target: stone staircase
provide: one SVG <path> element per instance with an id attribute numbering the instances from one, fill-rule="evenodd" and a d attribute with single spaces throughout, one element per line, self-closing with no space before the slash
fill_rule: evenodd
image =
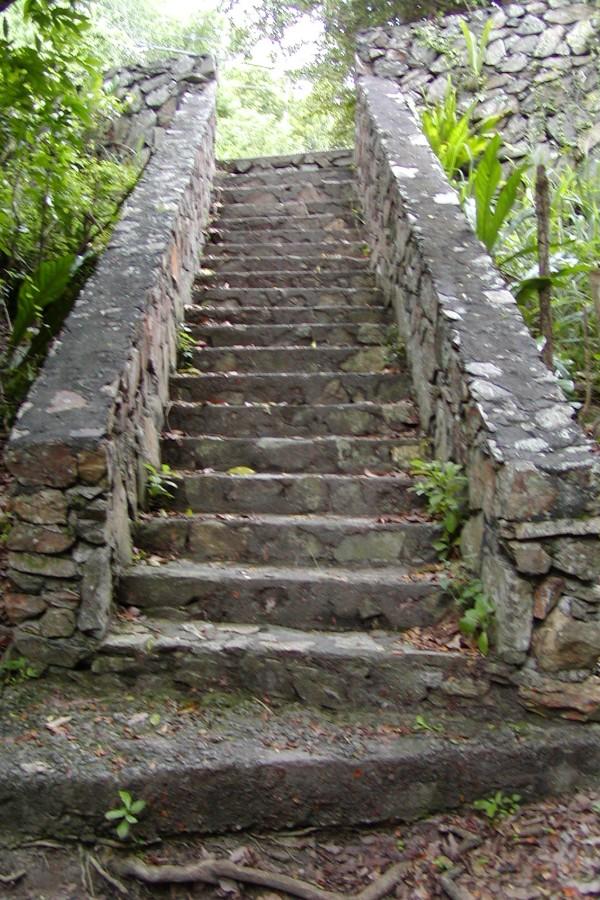
<path id="1" fill-rule="evenodd" d="M 402 630 L 436 623 L 446 610 L 446 600 L 436 581 L 435 525 L 427 520 L 412 489 L 406 463 L 424 450 L 406 371 L 397 359 L 389 360 L 390 315 L 381 302 L 353 206 L 357 205 L 353 172 L 347 161 L 324 154 L 311 170 L 257 160 L 249 173 L 222 172 L 215 195 L 215 220 L 186 321 L 198 345 L 189 369 L 172 378 L 172 401 L 161 456 L 177 475 L 178 491 L 166 509 L 144 517 L 137 528 L 136 545 L 147 558 L 127 572 L 121 582 L 120 603 L 143 611 L 143 619 L 114 629 L 95 668 L 133 674 L 168 670 L 177 682 L 203 689 L 246 690 L 273 700 L 299 701 L 328 709 L 379 706 L 395 708 L 438 695 L 464 693 L 478 662 L 459 653 L 423 653 L 402 640 Z M 229 473 L 242 465 L 250 474 Z"/>
<path id="2" fill-rule="evenodd" d="M 137 523 L 138 561 L 120 579 L 120 611 L 92 664 L 93 678 L 79 671 L 56 697 L 35 685 L 37 703 L 25 726 L 16 714 L 9 725 L 40 737 L 21 745 L 18 761 L 8 757 L 4 775 L 6 816 L 28 835 L 94 833 L 106 826 L 104 816 L 122 787 L 147 801 L 143 828 L 150 834 L 343 825 L 404 820 L 503 790 L 533 796 L 589 783 L 598 767 L 597 730 L 531 718 L 513 700 L 503 667 L 472 652 L 418 642 L 406 630 L 437 623 L 448 608 L 436 579 L 435 525 L 428 521 L 411 487 L 407 460 L 425 452 L 406 371 L 386 350 L 390 320 L 370 271 L 354 206 L 355 190 L 349 154 L 342 152 L 232 163 L 217 179 L 214 222 L 186 323 L 197 341 L 192 367 L 172 376 L 170 411 L 160 453 L 177 478 L 173 497 Z M 75 708 L 77 739 L 58 746 L 46 723 Z M 86 685 L 92 701 L 83 703 L 79 691 Z M 244 465 L 247 475 L 229 472 Z"/>

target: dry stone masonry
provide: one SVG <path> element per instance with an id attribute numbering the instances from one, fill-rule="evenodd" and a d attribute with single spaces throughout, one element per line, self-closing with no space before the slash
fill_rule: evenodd
<path id="1" fill-rule="evenodd" d="M 144 167 L 156 149 L 160 149 L 182 100 L 186 94 L 203 92 L 207 84 L 215 79 L 215 64 L 213 58 L 207 55 L 182 55 L 176 58 L 111 70 L 105 74 L 105 88 L 113 93 L 121 101 L 122 113 L 111 123 L 104 140 L 105 147 L 112 153 L 123 159 L 136 158 Z"/>
<path id="2" fill-rule="evenodd" d="M 183 57 L 162 70 L 129 70 L 112 76 L 128 101 L 130 117 L 114 126 L 113 141 L 155 150 L 96 273 L 86 287 L 18 420 L 6 457 L 17 482 L 13 499 L 15 525 L 9 538 L 11 590 L 6 602 L 19 652 L 53 666 L 93 665 L 95 672 L 169 671 L 181 682 L 269 690 L 327 707 L 367 701 L 366 679 L 376 684 L 373 703 L 494 697 L 499 682 L 517 684 L 522 701 L 594 717 L 600 705 L 600 680 L 594 670 L 600 649 L 599 458 L 573 421 L 573 411 L 541 362 L 512 297 L 471 231 L 420 130 L 414 108 L 424 84 L 436 91 L 456 51 L 449 46 L 457 20 L 441 24 L 371 31 L 361 40 L 356 175 L 348 151 L 232 162 L 216 183 L 216 216 L 202 270 L 198 271 L 213 184 L 214 84 L 210 60 Z M 445 600 L 422 570 L 433 562 L 431 523 L 407 519 L 413 499 L 403 472 L 408 458 L 425 451 L 417 425 L 431 438 L 437 455 L 464 463 L 469 474 L 471 514 L 463 536 L 464 557 L 480 575 L 497 608 L 496 659 L 491 665 L 454 655 L 419 657 L 402 644 L 398 660 L 396 630 L 437 620 Z M 582 111 L 597 97 L 593 6 L 540 0 L 498 8 L 482 83 L 469 89 L 514 96 L 507 126 L 516 157 L 535 116 L 527 112 L 528 98 L 561 88 L 554 101 L 564 111 L 568 97 Z M 181 472 L 170 515 L 153 517 L 136 525 L 135 542 L 147 555 L 181 560 L 132 568 L 132 533 L 145 483 L 144 464 L 163 461 Z M 109 629 L 116 580 L 121 573 L 120 598 L 162 622 L 161 640 L 154 643 L 143 623 Z M 390 373 L 383 351 L 385 301 L 393 306 L 406 344 L 409 368 Z M 198 342 L 191 371 L 172 376 L 183 311 Z M 595 125 L 580 121 L 571 149 L 594 148 Z M 363 634 L 365 622 L 389 629 L 381 635 Z M 240 464 L 256 471 L 248 477 L 227 474 Z M 358 230 L 354 213 L 361 205 L 365 228 Z M 544 139 L 556 138 L 546 117 Z M 481 29 L 484 16 L 474 15 L 471 27 Z"/>
<path id="3" fill-rule="evenodd" d="M 599 25 L 600 11 L 596 3 L 571 0 L 530 0 L 522 3 L 508 3 L 479 10 L 465 17 L 470 29 L 479 37 L 486 21 L 491 18 L 494 24 L 490 35 L 480 78 L 468 68 L 464 37 L 459 25 L 461 16 L 449 16 L 438 22 L 424 22 L 408 26 L 374 28 L 360 35 L 358 47 L 358 69 L 364 73 L 392 79 L 420 104 L 423 98 L 432 103 L 444 96 L 449 75 L 464 102 L 476 101 L 476 115 L 482 118 L 496 113 L 504 116 L 499 126 L 508 144 L 507 156 L 516 160 L 524 157 L 532 146 L 543 148 L 548 154 L 567 153 L 578 158 L 590 152 L 596 153 L 600 145 Z"/>
<path id="4" fill-rule="evenodd" d="M 106 632 L 110 620 L 114 570 L 131 559 L 130 521 L 135 517 L 144 482 L 144 461 L 158 463 L 158 442 L 167 396 L 169 374 L 176 358 L 177 331 L 189 293 L 207 221 L 213 168 L 215 81 L 205 83 L 203 90 L 184 93 L 172 124 L 127 203 L 107 249 L 81 295 L 22 410 L 10 440 L 5 460 L 16 481 L 12 504 L 15 521 L 8 543 L 12 591 L 6 599 L 6 610 L 16 626 L 15 647 L 30 658 L 54 665 L 71 667 L 87 656 Z"/>
<path id="5" fill-rule="evenodd" d="M 466 466 L 470 484 L 471 517 L 463 535 L 463 553 L 480 575 L 497 608 L 497 653 L 504 661 L 524 667 L 514 678 L 526 703 L 574 710 L 577 715 L 595 714 L 600 704 L 600 680 L 594 672 L 600 650 L 600 499 L 598 454 L 573 421 L 574 413 L 551 374 L 544 369 L 514 301 L 481 244 L 475 238 L 421 130 L 415 87 L 433 83 L 433 75 L 449 54 L 420 50 L 418 27 L 369 31 L 362 40 L 357 143 L 357 162 L 367 228 L 379 285 L 395 308 L 407 348 L 423 428 L 433 436 L 437 456 L 456 459 Z M 563 111 L 578 84 L 586 94 L 578 110 L 598 101 L 596 45 L 585 54 L 595 21 L 591 5 L 540 2 L 508 5 L 494 14 L 501 33 L 493 35 L 488 54 L 499 40 L 507 51 L 500 90 L 507 90 L 511 53 L 523 53 L 523 31 L 531 28 L 531 65 L 522 68 L 519 102 L 536 95 L 540 84 L 565 92 L 557 102 Z M 513 111 L 513 136 L 517 145 L 529 130 L 517 107 Z M 589 148 L 595 144 L 594 129 L 581 131 L 582 141 Z M 444 37 L 457 31 L 453 20 L 438 33 Z M 554 52 L 569 66 L 556 64 Z"/>

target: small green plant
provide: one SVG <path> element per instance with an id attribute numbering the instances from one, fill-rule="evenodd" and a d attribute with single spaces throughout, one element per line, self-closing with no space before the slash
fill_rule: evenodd
<path id="1" fill-rule="evenodd" d="M 178 335 L 178 342 L 177 346 L 178 352 L 178 358 L 180 366 L 190 366 L 193 362 L 194 356 L 194 352 L 197 346 L 197 341 L 192 335 L 190 326 L 183 324 L 179 326 Z"/>
<path id="2" fill-rule="evenodd" d="M 41 673 L 24 657 L 21 656 L 13 658 L 7 658 L 0 660 L 0 680 L 5 684 L 15 684 L 30 679 L 39 678 Z"/>
<path id="3" fill-rule="evenodd" d="M 479 579 L 475 578 L 463 567 L 454 567 L 454 572 L 440 577 L 440 586 L 450 594 L 463 614 L 459 621 L 460 631 L 475 642 L 480 652 L 484 655 L 488 655 L 490 644 L 490 633 L 495 615 L 495 605 L 487 596 Z"/>
<path id="4" fill-rule="evenodd" d="M 476 800 L 473 804 L 473 808 L 478 811 L 483 813 L 490 821 L 494 821 L 510 815 L 514 815 L 520 808 L 521 795 L 515 793 L 510 795 L 505 794 L 500 790 L 489 797 Z"/>
<path id="5" fill-rule="evenodd" d="M 459 112 L 456 90 L 449 78 L 444 98 L 424 111 L 422 115 L 423 130 L 434 152 L 438 158 L 446 174 L 451 181 L 468 182 L 471 172 L 476 161 L 484 152 L 494 137 L 497 123 L 503 118 L 502 114 L 492 115 L 475 124 L 474 115 L 476 103 L 472 103 L 463 113 Z"/>
<path id="6" fill-rule="evenodd" d="M 119 789 L 118 794 L 121 801 L 121 805 L 106 812 L 104 817 L 110 821 L 119 822 L 115 829 L 117 835 L 120 840 L 126 839 L 129 835 L 132 826 L 137 824 L 139 820 L 137 816 L 143 811 L 146 806 L 146 802 L 142 800 L 134 800 L 131 794 L 127 791 Z"/>
<path id="7" fill-rule="evenodd" d="M 499 154 L 502 144 L 501 136 L 496 134 L 488 144 L 472 175 L 471 191 L 475 204 L 475 229 L 477 235 L 489 251 L 492 251 L 499 238 L 500 231 L 508 220 L 517 201 L 526 167 L 524 165 L 514 168 L 508 178 L 504 180 Z"/>
<path id="8" fill-rule="evenodd" d="M 413 727 L 414 730 L 418 731 L 435 732 L 440 733 L 444 731 L 444 725 L 437 723 L 437 724 L 429 722 L 423 715 L 417 715 Z"/>
<path id="9" fill-rule="evenodd" d="M 486 52 L 490 36 L 493 26 L 493 21 L 490 17 L 485 24 L 478 40 L 476 36 L 469 28 L 466 22 L 462 19 L 459 24 L 464 37 L 467 53 L 467 60 L 468 66 L 476 82 L 476 87 L 481 85 L 483 66 L 485 62 Z"/>
<path id="10" fill-rule="evenodd" d="M 424 496 L 427 501 L 427 508 L 430 515 L 442 524 L 442 536 L 433 545 L 442 558 L 448 558 L 457 545 L 461 528 L 467 512 L 467 479 L 463 473 L 462 467 L 450 461 L 442 462 L 438 460 L 428 461 L 420 459 L 413 459 L 410 464 L 412 474 L 418 478 L 412 490 L 419 496 Z"/>
<path id="11" fill-rule="evenodd" d="M 177 487 L 177 482 L 173 475 L 172 470 L 168 464 L 162 464 L 159 469 L 149 463 L 145 463 L 144 468 L 147 474 L 146 493 L 153 506 L 156 505 L 162 501 L 174 498 Z"/>
<path id="12" fill-rule="evenodd" d="M 387 330 L 385 342 L 385 352 L 384 361 L 386 366 L 390 367 L 403 366 L 406 360 L 406 351 L 405 344 L 400 335 L 398 326 L 392 326 Z"/>
<path id="13" fill-rule="evenodd" d="M 433 861 L 434 866 L 441 872 L 448 871 L 453 868 L 454 864 L 447 856 L 443 855 L 438 855 Z"/>

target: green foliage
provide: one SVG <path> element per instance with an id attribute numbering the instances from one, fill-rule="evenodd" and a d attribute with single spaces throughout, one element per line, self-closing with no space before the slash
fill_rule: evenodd
<path id="1" fill-rule="evenodd" d="M 472 74 L 475 78 L 478 85 L 481 80 L 482 72 L 485 61 L 487 47 L 493 26 L 493 22 L 492 18 L 488 18 L 485 23 L 479 38 L 470 30 L 467 24 L 463 19 L 459 23 L 464 37 L 467 54 L 467 63 Z"/>
<path id="2" fill-rule="evenodd" d="M 146 808 L 146 802 L 142 800 L 134 800 L 131 794 L 127 791 L 123 790 L 119 790 L 118 795 L 121 802 L 120 806 L 113 808 L 105 813 L 105 818 L 110 821 L 115 822 L 119 822 L 115 829 L 117 835 L 120 840 L 124 840 L 129 836 L 132 826 L 136 825 L 140 820 L 136 817 Z"/>
<path id="3" fill-rule="evenodd" d="M 177 481 L 171 468 L 168 464 L 162 464 L 159 469 L 149 463 L 145 463 L 144 467 L 147 476 L 146 487 L 146 493 L 152 505 L 157 506 L 161 501 L 173 499 L 178 486 Z"/>
<path id="4" fill-rule="evenodd" d="M 521 795 L 516 793 L 509 795 L 505 794 L 500 790 L 489 797 L 476 800 L 473 804 L 474 809 L 483 813 L 489 820 L 493 821 L 507 816 L 516 814 L 520 807 Z"/>
<path id="5" fill-rule="evenodd" d="M 412 489 L 417 495 L 426 497 L 428 513 L 442 524 L 442 537 L 433 544 L 441 556 L 446 559 L 455 548 L 459 538 L 460 530 L 467 512 L 467 502 L 466 491 L 468 483 L 461 466 L 450 461 L 442 462 L 438 460 L 428 461 L 420 459 L 412 459 L 410 465 L 412 474 L 418 479 Z"/>
<path id="6" fill-rule="evenodd" d="M 400 335 L 398 326 L 393 325 L 387 331 L 385 345 L 385 362 L 386 366 L 393 367 L 404 366 L 406 362 L 406 348 L 405 343 Z"/>
<path id="7" fill-rule="evenodd" d="M 525 165 L 514 168 L 507 179 L 503 178 L 502 166 L 499 160 L 499 153 L 502 143 L 501 135 L 495 135 L 489 143 L 475 169 L 471 181 L 476 213 L 475 228 L 477 235 L 491 252 L 498 240 L 501 230 L 505 225 L 516 204 L 523 177 Z"/>
<path id="8" fill-rule="evenodd" d="M 40 677 L 40 671 L 33 666 L 24 656 L 14 657 L 6 657 L 0 660 L 0 681 L 6 685 L 18 683 L 30 679 L 35 679 Z"/>
<path id="9" fill-rule="evenodd" d="M 474 3 L 463 0 L 372 0 L 368 4 L 361 0 L 261 0 L 254 9 L 254 18 L 249 22 L 248 5 L 242 0 L 229 0 L 228 7 L 248 23 L 242 35 L 241 47 L 251 48 L 261 37 L 283 42 L 290 29 L 304 17 L 314 24 L 316 47 L 315 59 L 296 72 L 296 76 L 311 86 L 303 102 L 306 117 L 304 123 L 312 140 L 319 140 L 319 147 L 348 146 L 353 142 L 355 101 L 352 80 L 357 34 L 373 26 L 406 24 L 452 11 L 460 11 L 475 5 L 486 6 L 486 0 L 478 0 Z M 306 149 L 317 149 L 307 144 Z"/>
<path id="10" fill-rule="evenodd" d="M 451 570 L 439 580 L 441 587 L 450 594 L 461 611 L 462 615 L 459 621 L 459 628 L 463 634 L 473 639 L 482 655 L 488 655 L 490 644 L 490 633 L 495 617 L 495 606 L 492 600 L 487 596 L 479 579 L 473 577 L 463 566 L 459 565 Z"/>
<path id="11" fill-rule="evenodd" d="M 178 335 L 178 341 L 177 345 L 179 366 L 191 365 L 193 362 L 194 352 L 197 346 L 196 340 L 192 335 L 190 326 L 183 324 L 179 326 Z"/>
<path id="12" fill-rule="evenodd" d="M 575 165 L 564 160 L 548 170 L 551 200 L 550 215 L 551 252 L 549 281 L 553 289 L 552 301 L 555 351 L 554 367 L 564 390 L 569 394 L 578 389 L 582 394 L 588 389 L 596 393 L 600 390 L 600 304 L 594 302 L 591 280 L 600 260 L 600 161 L 588 158 Z M 540 283 L 537 265 L 537 230 L 534 212 L 535 192 L 534 178 L 526 174 L 520 205 L 513 213 L 512 220 L 504 230 L 497 246 L 497 262 L 511 284 L 526 322 L 533 334 L 537 336 L 538 320 L 537 288 Z"/>
<path id="13" fill-rule="evenodd" d="M 413 727 L 414 730 L 427 732 L 440 733 L 444 731 L 444 727 L 442 724 L 429 722 L 423 715 L 417 715 Z"/>
<path id="14" fill-rule="evenodd" d="M 7 423 L 43 357 L 49 340 L 58 330 L 75 297 L 81 264 L 103 247 L 121 201 L 131 187 L 137 174 L 134 166 L 124 166 L 101 154 L 97 137 L 117 105 L 102 89 L 101 62 L 92 51 L 85 8 L 67 0 L 17 0 L 0 20 L 0 305 L 10 333 L 0 358 L 2 417 Z"/>
<path id="15" fill-rule="evenodd" d="M 461 114 L 458 110 L 458 100 L 456 91 L 449 78 L 444 98 L 437 103 L 426 108 L 422 114 L 422 125 L 427 138 L 449 179 L 456 182 L 468 181 L 475 162 L 487 149 L 495 134 L 494 130 L 502 115 L 495 115 L 476 122 L 473 117 L 476 104 L 472 104 Z"/>

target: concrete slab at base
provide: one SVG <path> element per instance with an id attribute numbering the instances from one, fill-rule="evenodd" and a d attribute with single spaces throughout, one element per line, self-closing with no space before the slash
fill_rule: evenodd
<path id="1" fill-rule="evenodd" d="M 600 726 L 544 722 L 540 719 L 512 722 L 505 712 L 487 721 L 480 715 L 476 721 L 427 711 L 427 720 L 442 730 L 436 733 L 416 730 L 414 712 L 408 717 L 395 714 L 325 715 L 291 706 L 271 711 L 262 703 L 210 694 L 191 696 L 136 692 L 135 696 L 113 691 L 98 697 L 98 680 L 86 695 L 83 675 L 80 684 L 53 688 L 45 681 L 9 688 L 2 699 L 8 714 L 0 724 L 0 839 L 6 842 L 27 837 L 109 834 L 110 825 L 103 814 L 116 805 L 118 789 L 126 789 L 147 803 L 137 835 L 215 832 L 252 828 L 275 829 L 310 826 L 352 825 L 414 819 L 426 813 L 454 807 L 497 790 L 515 791 L 528 798 L 598 784 L 600 772 Z"/>

